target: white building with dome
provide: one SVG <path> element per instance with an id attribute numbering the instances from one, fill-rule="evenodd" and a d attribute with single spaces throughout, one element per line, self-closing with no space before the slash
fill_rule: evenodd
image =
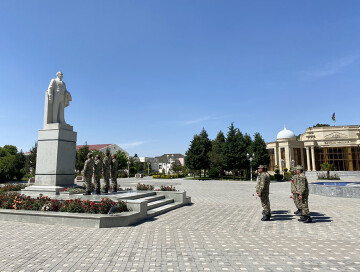
<path id="1" fill-rule="evenodd" d="M 267 143 L 267 149 L 271 160 L 267 170 L 273 171 L 277 164 L 282 172 L 284 168 L 290 169 L 292 166 L 301 165 L 308 171 L 319 171 L 322 163 L 329 163 L 334 165 L 336 171 L 360 171 L 360 125 L 354 125 L 352 126 L 328 126 L 307 128 L 305 132 L 297 137 L 293 132 L 285 127 L 277 135 L 276 141 Z"/>

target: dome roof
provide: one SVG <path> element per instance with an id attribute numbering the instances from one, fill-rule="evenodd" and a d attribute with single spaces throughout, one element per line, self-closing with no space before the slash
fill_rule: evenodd
<path id="1" fill-rule="evenodd" d="M 277 135 L 277 140 L 281 139 L 296 138 L 295 134 L 290 130 L 287 130 L 285 126 L 284 125 L 284 129 L 280 131 Z"/>

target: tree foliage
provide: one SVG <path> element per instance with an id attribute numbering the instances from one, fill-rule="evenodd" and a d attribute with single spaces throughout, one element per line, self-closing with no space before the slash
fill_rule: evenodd
<path id="1" fill-rule="evenodd" d="M 118 162 L 118 166 L 119 170 L 123 170 L 127 168 L 127 163 L 129 159 L 126 153 L 120 150 L 116 152 L 116 158 Z"/>
<path id="2" fill-rule="evenodd" d="M 208 154 L 211 150 L 211 142 L 208 137 L 208 135 L 204 128 L 203 129 L 199 135 L 194 135 L 193 141 L 192 139 L 189 149 L 186 152 L 185 163 L 188 168 L 192 170 L 197 170 L 208 169 L 210 164 L 210 162 Z"/>
<path id="3" fill-rule="evenodd" d="M 224 166 L 226 170 L 234 172 L 233 173 L 234 176 L 237 170 L 238 171 L 246 168 L 247 160 L 246 156 L 247 150 L 247 146 L 245 146 L 244 136 L 239 129 L 235 128 L 233 123 L 232 123 L 227 134 L 224 147 L 223 158 Z"/>
<path id="4" fill-rule="evenodd" d="M 270 161 L 265 142 L 259 133 L 255 133 L 254 139 L 247 133 L 243 134 L 238 128 L 235 128 L 232 122 L 225 137 L 222 131 L 219 132 L 214 140 L 210 141 L 204 128 L 199 135 L 194 135 L 194 136 L 186 153 L 185 162 L 187 168 L 195 175 L 196 171 L 211 169 L 211 176 L 216 177 L 219 175 L 223 177 L 224 170 L 231 171 L 233 174 L 240 173 L 244 176 L 249 175 L 248 169 L 250 168 L 250 163 L 247 154 L 254 155 L 252 166 L 256 167 L 261 164 L 268 165 Z M 210 176 L 210 171 L 208 173 Z"/>
<path id="5" fill-rule="evenodd" d="M 266 148 L 266 144 L 260 133 L 255 133 L 254 138 L 254 140 L 252 144 L 252 150 L 255 156 L 252 162 L 252 166 L 255 167 L 259 166 L 260 165 L 268 165 L 270 162 L 270 158 Z"/>
<path id="6" fill-rule="evenodd" d="M 216 168 L 219 172 L 221 176 L 222 175 L 224 171 L 223 157 L 223 153 L 225 142 L 225 137 L 222 131 L 220 130 L 219 134 L 218 132 L 216 139 L 212 141 L 212 149 L 209 153 L 210 165 L 212 168 Z"/>
<path id="7" fill-rule="evenodd" d="M 24 176 L 25 172 L 25 163 L 26 159 L 22 151 L 18 152 L 17 148 L 15 146 L 9 145 L 5 145 L 4 147 L 0 147 L 0 182 L 8 182 L 15 179 L 19 180 Z"/>
<path id="8" fill-rule="evenodd" d="M 83 170 L 85 162 L 87 158 L 88 153 L 90 152 L 89 147 L 85 144 L 83 147 L 79 148 L 79 149 L 76 153 L 76 159 L 75 168 L 80 174 L 82 170 Z"/>

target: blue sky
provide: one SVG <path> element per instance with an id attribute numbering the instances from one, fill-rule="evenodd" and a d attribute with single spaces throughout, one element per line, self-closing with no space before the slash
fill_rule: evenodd
<path id="1" fill-rule="evenodd" d="M 316 123 L 331 123 L 331 114 L 336 111 L 337 125 L 359 124 L 360 108 L 357 103 L 360 97 L 360 1 L 237 1 L 189 0 L 159 1 L 155 0 L 133 1 L 3 1 L 0 5 L 0 145 L 13 144 L 27 152 L 37 139 L 37 131 L 42 128 L 43 119 L 44 93 L 58 70 L 63 71 L 65 81 L 73 99 L 65 114 L 66 121 L 78 132 L 78 144 L 117 143 L 132 155 L 153 156 L 168 153 L 185 153 L 193 136 L 204 127 L 212 139 L 220 130 L 226 131 L 232 121 L 243 132 L 251 133 L 260 132 L 267 141 L 272 141 L 284 125 L 298 134 Z"/>

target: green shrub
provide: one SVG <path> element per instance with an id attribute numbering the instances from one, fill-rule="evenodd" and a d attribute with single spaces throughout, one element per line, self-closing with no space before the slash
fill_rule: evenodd
<path id="1" fill-rule="evenodd" d="M 286 181 L 290 181 L 292 178 L 292 174 L 289 172 L 285 172 L 284 175 L 283 179 Z"/>
<path id="2" fill-rule="evenodd" d="M 209 178 L 214 179 L 215 179 L 219 178 L 220 174 L 220 171 L 216 168 L 210 168 L 208 172 L 208 174 Z"/>

